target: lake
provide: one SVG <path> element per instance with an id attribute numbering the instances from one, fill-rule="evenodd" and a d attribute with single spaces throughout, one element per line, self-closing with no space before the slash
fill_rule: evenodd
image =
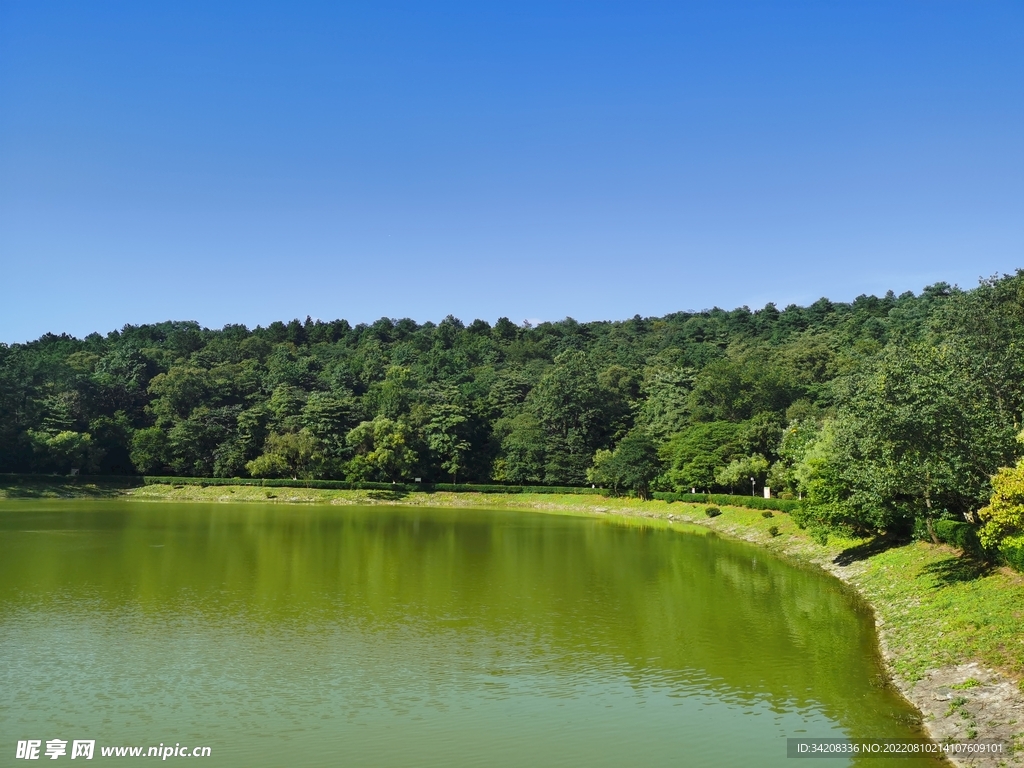
<path id="1" fill-rule="evenodd" d="M 703 533 L 660 529 L 610 520 L 506 510 L 27 500 L 0 502 L 0 748 L 7 764 L 20 740 L 68 740 L 96 740 L 96 760 L 122 765 L 153 761 L 100 757 L 100 746 L 203 745 L 212 749 L 200 766 L 789 766 L 785 738 L 915 738 L 914 710 L 884 683 L 871 613 L 844 585 L 826 575 L 784 562 L 754 547 Z M 870 758 L 862 763 L 880 768 L 890 761 Z M 908 768 L 922 761 L 902 759 L 891 762 Z"/>

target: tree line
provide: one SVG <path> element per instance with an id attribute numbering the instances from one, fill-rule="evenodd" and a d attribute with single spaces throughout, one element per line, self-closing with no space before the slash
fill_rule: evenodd
<path id="1" fill-rule="evenodd" d="M 291 320 L 253 329 L 234 324 L 215 331 L 187 321 L 135 326 L 79 339 L 51 333 L 26 344 L 0 345 L 0 471 L 17 473 L 158 474 L 207 477 L 284 477 L 358 480 L 574 485 L 593 484 L 647 496 L 653 491 L 759 492 L 766 484 L 784 498 L 803 498 L 806 524 L 855 532 L 927 530 L 938 520 L 961 520 L 980 527 L 992 547 L 1021 539 L 1024 470 L 1018 463 L 1024 394 L 1024 270 L 964 290 L 939 282 L 916 294 L 861 296 L 847 304 L 822 299 L 808 306 L 719 309 L 613 322 L 463 322 L 451 316 L 438 323 L 383 318 L 372 324 Z"/>

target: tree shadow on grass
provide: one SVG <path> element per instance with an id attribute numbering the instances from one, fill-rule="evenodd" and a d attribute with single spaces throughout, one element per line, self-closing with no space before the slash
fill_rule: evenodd
<path id="1" fill-rule="evenodd" d="M 967 555 L 952 556 L 936 562 L 925 565 L 921 572 L 935 578 L 936 588 L 972 581 L 988 576 L 993 570 L 993 565 L 979 558 Z"/>
<path id="2" fill-rule="evenodd" d="M 367 498 L 378 501 L 397 501 L 409 496 L 408 491 L 401 489 L 394 490 L 372 490 L 367 493 Z"/>
<path id="3" fill-rule="evenodd" d="M 99 498 L 113 497 L 122 495 L 124 488 L 119 486 L 91 485 L 85 485 L 74 483 L 54 483 L 48 484 L 5 485 L 0 487 L 4 492 L 5 497 L 9 499 L 68 498 L 94 497 Z"/>
<path id="4" fill-rule="evenodd" d="M 866 542 L 846 549 L 841 552 L 833 559 L 833 563 L 840 566 L 848 566 L 855 562 L 862 561 L 893 548 L 907 544 L 906 540 L 891 534 L 880 535 Z"/>

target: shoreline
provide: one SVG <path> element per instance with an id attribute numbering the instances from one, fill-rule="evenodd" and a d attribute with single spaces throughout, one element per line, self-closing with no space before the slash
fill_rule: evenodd
<path id="1" fill-rule="evenodd" d="M 901 544 L 834 539 L 824 546 L 817 544 L 784 513 L 776 512 L 768 519 L 758 510 L 722 506 L 722 515 L 710 518 L 703 514 L 707 505 L 593 496 L 323 490 L 287 487 L 267 488 L 248 486 L 145 486 L 126 489 L 56 484 L 37 486 L 0 486 L 0 500 L 60 498 L 126 498 L 135 500 L 222 503 L 380 505 L 531 509 L 538 512 L 642 520 L 658 527 L 682 529 L 695 526 L 759 546 L 785 558 L 821 569 L 847 585 L 871 608 L 875 621 L 880 656 L 892 684 L 922 715 L 921 727 L 935 742 L 995 739 L 1017 747 L 1016 753 L 995 758 L 949 758 L 955 766 L 1024 766 L 1024 576 L 1005 569 L 976 569 L 950 548 L 916 542 Z"/>

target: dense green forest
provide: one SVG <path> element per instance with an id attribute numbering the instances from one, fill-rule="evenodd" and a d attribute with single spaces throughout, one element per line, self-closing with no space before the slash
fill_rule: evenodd
<path id="1" fill-rule="evenodd" d="M 159 474 L 230 477 L 242 476 L 603 486 L 648 495 L 652 490 L 758 492 L 767 484 L 782 498 L 806 498 L 809 523 L 860 531 L 897 530 L 945 519 L 984 523 L 994 545 L 1021 536 L 1022 469 L 1017 466 L 1024 395 L 1024 269 L 965 291 L 940 282 L 916 294 L 861 296 L 849 304 L 821 299 L 808 307 L 714 310 L 609 322 L 471 323 L 450 316 L 436 324 L 383 318 L 372 325 L 292 320 L 250 330 L 238 324 L 211 331 L 189 321 L 136 326 L 82 339 L 48 334 L 28 344 L 0 345 L 0 471 L 20 473 Z M 999 468 L 1000 500 L 988 504 Z"/>

